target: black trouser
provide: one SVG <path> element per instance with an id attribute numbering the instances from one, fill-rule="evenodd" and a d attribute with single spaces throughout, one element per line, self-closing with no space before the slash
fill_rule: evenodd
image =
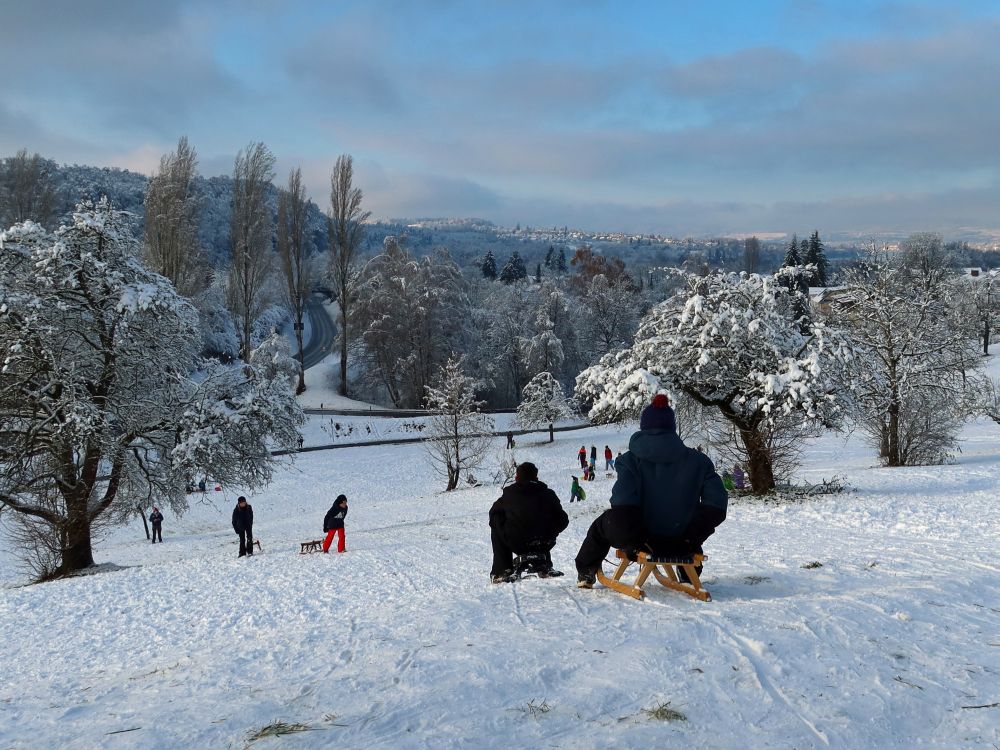
<path id="1" fill-rule="evenodd" d="M 493 553 L 493 561 L 490 575 L 501 575 L 513 569 L 513 554 L 543 553 L 546 564 L 551 568 L 551 550 L 555 545 L 556 539 L 527 539 L 507 534 L 503 530 L 491 526 L 491 538 Z"/>
<path id="2" fill-rule="evenodd" d="M 598 570 L 611 548 L 644 550 L 660 556 L 687 555 L 702 551 L 701 546 L 690 541 L 671 537 L 651 537 L 647 535 L 643 526 L 642 513 L 639 508 L 630 506 L 619 506 L 607 510 L 592 523 L 577 555 L 575 560 L 578 573 L 592 575 Z"/>
<path id="3" fill-rule="evenodd" d="M 252 527 L 238 531 L 240 541 L 239 554 L 241 557 L 246 555 L 253 556 L 253 542 Z"/>
<path id="4" fill-rule="evenodd" d="M 162 543 L 162 538 L 161 523 L 152 523 L 152 543 L 156 543 L 157 539 Z"/>

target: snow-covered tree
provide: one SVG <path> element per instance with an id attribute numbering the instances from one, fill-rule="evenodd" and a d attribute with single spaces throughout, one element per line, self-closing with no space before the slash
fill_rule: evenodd
<path id="1" fill-rule="evenodd" d="M 587 349 L 593 362 L 610 351 L 628 344 L 637 327 L 642 299 L 637 289 L 626 275 L 609 277 L 599 272 L 591 278 L 579 301 L 584 314 L 583 332 Z"/>
<path id="2" fill-rule="evenodd" d="M 345 154 L 338 157 L 331 175 L 331 204 L 328 228 L 330 256 L 330 273 L 340 314 L 340 323 L 338 336 L 340 345 L 340 375 L 339 394 L 348 396 L 348 338 L 353 328 L 353 315 L 361 278 L 358 266 L 358 256 L 370 211 L 362 210 L 363 193 L 353 182 L 353 157 Z"/>
<path id="3" fill-rule="evenodd" d="M 310 240 L 307 233 L 306 218 L 308 202 L 299 167 L 289 173 L 287 188 L 279 191 L 277 231 L 278 252 L 282 274 L 283 297 L 292 316 L 299 362 L 296 393 L 301 394 L 306 390 L 304 375 L 304 347 L 303 336 L 305 309 L 317 275 L 310 257 Z"/>
<path id="4" fill-rule="evenodd" d="M 559 383 L 550 372 L 544 371 L 534 376 L 522 391 L 522 400 L 517 410 L 516 422 L 526 428 L 549 425 L 557 421 L 573 417 L 575 412 L 572 406 L 567 400 Z M 550 443 L 554 439 L 550 429 Z"/>
<path id="5" fill-rule="evenodd" d="M 169 279 L 182 294 L 191 297 L 203 288 L 205 276 L 200 245 L 197 238 L 198 230 L 199 200 L 194 190 L 195 169 L 197 164 L 197 155 L 184 136 L 178 141 L 177 150 L 161 157 L 159 171 L 148 183 L 144 203 L 144 255 L 152 269 Z"/>
<path id="6" fill-rule="evenodd" d="M 643 319 L 631 348 L 608 354 L 577 377 L 577 399 L 592 404 L 589 415 L 593 421 L 610 422 L 635 414 L 659 390 L 683 393 L 704 406 L 713 408 L 736 428 L 745 447 L 753 491 L 759 493 L 771 490 L 775 484 L 772 461 L 766 440 L 766 428 L 780 415 L 799 415 L 802 421 L 835 425 L 842 411 L 838 396 L 846 392 L 839 371 L 849 354 L 848 347 L 821 324 L 812 324 L 806 334 L 796 324 L 789 292 L 782 284 L 781 274 L 775 279 L 743 274 L 718 274 L 705 277 L 687 274 L 685 288 L 649 312 Z"/>
<path id="7" fill-rule="evenodd" d="M 354 315 L 362 346 L 359 359 L 366 365 L 369 381 L 384 388 L 395 406 L 405 408 L 417 408 L 423 400 L 425 387 L 451 352 L 465 349 L 466 326 L 470 317 L 467 285 L 460 271 L 444 250 L 418 260 L 410 254 L 396 237 L 386 237 L 384 252 L 369 261 L 365 278 L 360 288 Z"/>
<path id="8" fill-rule="evenodd" d="M 554 332 L 554 325 L 549 316 L 547 306 L 540 306 L 536 314 L 535 326 L 537 333 L 527 342 L 526 357 L 528 370 L 533 373 L 548 372 L 558 372 L 564 360 L 563 346 L 561 342 Z"/>
<path id="9" fill-rule="evenodd" d="M 231 238 L 232 252 L 226 290 L 227 308 L 233 317 L 240 343 L 240 357 L 248 362 L 252 346 L 251 337 L 254 323 L 269 303 L 267 292 L 272 268 L 272 219 L 266 198 L 274 172 L 275 157 L 264 143 L 255 142 L 239 152 L 234 163 L 233 186 L 233 207 L 231 223 Z"/>
<path id="10" fill-rule="evenodd" d="M 818 229 L 810 235 L 808 242 L 803 241 L 804 248 L 803 253 L 803 263 L 815 268 L 809 280 L 809 286 L 824 287 L 829 285 L 829 263 L 826 257 L 824 245 L 820 238 Z"/>
<path id="11" fill-rule="evenodd" d="M 794 233 L 786 251 L 782 265 L 785 267 L 793 267 L 802 265 L 802 258 L 799 249 L 799 245 L 796 234 Z"/>
<path id="12" fill-rule="evenodd" d="M 425 407 L 432 415 L 427 425 L 425 447 L 436 469 L 447 478 L 446 491 L 454 490 L 458 485 L 462 473 L 471 471 L 481 465 L 488 451 L 492 439 L 493 419 L 480 411 L 485 404 L 476 399 L 476 380 L 464 374 L 461 358 L 452 356 L 441 366 L 433 386 L 427 386 L 426 391 Z"/>
<path id="13" fill-rule="evenodd" d="M 34 223 L 23 223 L 0 235 L 0 346 L 6 354 L 0 369 L 0 509 L 19 513 L 48 528 L 58 547 L 58 573 L 91 566 L 94 523 L 117 518 L 156 501 L 181 512 L 186 504 L 184 489 L 186 477 L 204 472 L 218 480 L 255 488 L 270 480 L 273 463 L 269 445 L 293 447 L 302 416 L 286 379 L 268 379 L 255 364 L 228 367 L 204 362 L 195 378 L 200 340 L 196 311 L 165 278 L 147 269 L 138 260 L 139 247 L 121 215 L 104 202 L 79 206 L 72 223 L 51 235 Z"/>
<path id="14" fill-rule="evenodd" d="M 492 250 L 488 250 L 481 264 L 481 272 L 484 279 L 491 280 L 496 280 L 498 275 L 495 257 Z"/>
<path id="15" fill-rule="evenodd" d="M 851 292 L 833 314 L 849 331 L 859 352 L 851 367 L 856 387 L 856 418 L 887 465 L 898 466 L 940 462 L 954 446 L 956 434 L 974 407 L 976 396 L 985 386 L 979 374 L 980 361 L 976 334 L 967 328 L 971 318 L 964 313 L 968 290 L 964 284 L 955 284 L 934 257 L 936 249 L 931 247 L 931 255 L 920 259 L 911 245 L 900 258 L 872 247 L 862 266 L 846 272 L 843 279 Z"/>
<path id="16" fill-rule="evenodd" d="M 37 153 L 29 156 L 27 149 L 22 149 L 13 156 L 0 160 L 0 226 L 7 226 L 17 223 L 32 221 L 47 227 L 56 213 L 59 201 L 55 178 L 58 167 L 54 162 L 43 158 Z"/>
<path id="17" fill-rule="evenodd" d="M 499 274 L 499 280 L 506 284 L 511 284 L 518 281 L 527 279 L 527 271 L 523 261 L 518 252 L 515 250 L 506 264 Z"/>

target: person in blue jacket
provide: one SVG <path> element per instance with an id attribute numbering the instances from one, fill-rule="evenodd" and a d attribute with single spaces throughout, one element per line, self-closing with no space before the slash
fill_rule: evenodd
<path id="1" fill-rule="evenodd" d="M 611 547 L 629 550 L 642 549 L 658 556 L 679 556 L 701 552 L 703 543 L 726 518 L 728 495 L 712 462 L 705 454 L 686 446 L 676 433 L 675 415 L 665 394 L 657 394 L 641 414 L 640 430 L 632 435 L 628 450 L 615 461 L 617 478 L 612 490 L 611 507 L 593 522 L 576 557 L 579 588 L 591 588 L 596 580 L 596 573 Z"/>

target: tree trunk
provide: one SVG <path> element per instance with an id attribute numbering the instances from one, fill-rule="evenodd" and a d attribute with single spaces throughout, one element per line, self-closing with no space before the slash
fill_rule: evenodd
<path id="1" fill-rule="evenodd" d="M 306 387 L 304 379 L 304 364 L 303 327 L 303 323 L 300 315 L 296 323 L 296 335 L 298 350 L 299 369 L 298 382 L 296 389 L 296 395 L 299 395 L 306 391 Z"/>
<path id="2" fill-rule="evenodd" d="M 91 538 L 91 524 L 84 518 L 77 518 L 71 517 L 66 527 L 66 543 L 62 551 L 62 559 L 61 564 L 57 572 L 63 574 L 85 569 L 94 565 Z"/>
<path id="3" fill-rule="evenodd" d="M 549 422 L 549 441 L 550 443 L 554 442 L 554 433 L 553 424 Z"/>
<path id="4" fill-rule="evenodd" d="M 748 473 L 753 494 L 764 494 L 771 491 L 775 488 L 772 460 L 764 439 L 756 427 L 745 428 L 740 426 L 740 434 L 748 453 Z"/>
<path id="5" fill-rule="evenodd" d="M 347 331 L 347 310 L 346 305 L 342 300 L 340 305 L 341 313 L 341 323 L 340 340 L 341 346 L 340 369 L 341 380 L 339 391 L 340 395 L 348 397 L 347 376 L 347 369 L 348 359 L 347 354 L 348 350 Z"/>
<path id="6" fill-rule="evenodd" d="M 983 345 L 983 351 L 984 355 L 989 356 L 990 334 L 990 322 L 987 318 L 984 322 Z"/>
<path id="7" fill-rule="evenodd" d="M 887 466 L 896 467 L 901 465 L 900 458 L 899 435 L 899 405 L 897 400 L 889 404 L 888 411 L 887 446 L 886 457 Z"/>
<path id="8" fill-rule="evenodd" d="M 137 504 L 136 509 L 137 514 L 139 515 L 143 522 L 147 540 L 151 540 L 150 531 L 146 516 L 143 507 Z"/>

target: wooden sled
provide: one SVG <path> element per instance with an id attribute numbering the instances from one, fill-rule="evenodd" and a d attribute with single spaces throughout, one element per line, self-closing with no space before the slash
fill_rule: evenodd
<path id="1" fill-rule="evenodd" d="M 321 551 L 324 540 L 320 539 L 301 543 L 300 554 L 307 554 Z"/>
<path id="2" fill-rule="evenodd" d="M 623 550 L 615 550 L 619 563 L 612 577 L 608 578 L 600 567 L 597 572 L 597 578 L 604 586 L 640 600 L 646 595 L 642 588 L 651 574 L 664 586 L 704 601 L 711 601 L 711 594 L 702 587 L 696 568 L 708 558 L 702 554 L 697 554 L 687 557 L 655 557 L 643 551 L 638 551 L 636 563 L 640 566 L 634 583 L 630 585 L 621 581 L 623 574 L 633 563 Z M 680 569 L 684 571 L 690 583 L 682 583 L 679 576 Z"/>

